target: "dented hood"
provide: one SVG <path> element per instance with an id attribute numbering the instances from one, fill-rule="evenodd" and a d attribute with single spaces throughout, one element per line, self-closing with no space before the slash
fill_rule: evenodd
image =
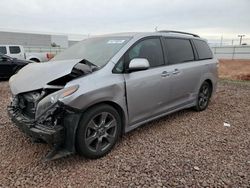
<path id="1" fill-rule="evenodd" d="M 11 77 L 9 81 L 9 83 L 11 90 L 14 95 L 21 93 L 30 91 L 40 89 L 46 86 L 46 84 L 54 80 L 66 75 L 70 73 L 75 65 L 82 60 L 78 59 L 74 59 L 74 60 L 52 61 L 44 63 L 35 63 L 29 64 L 23 68 L 16 74 Z"/>

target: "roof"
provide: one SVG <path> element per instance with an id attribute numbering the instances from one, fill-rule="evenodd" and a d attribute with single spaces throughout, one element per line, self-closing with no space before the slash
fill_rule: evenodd
<path id="1" fill-rule="evenodd" d="M 98 37 L 104 37 L 110 36 L 115 37 L 136 37 L 141 38 L 139 37 L 156 36 L 166 36 L 175 37 L 190 38 L 203 39 L 196 34 L 190 33 L 179 31 L 163 30 L 164 31 L 148 32 L 130 32 L 118 33 L 114 33 L 102 35 L 97 36 Z M 95 36 L 93 36 L 93 37 L 97 37 Z"/>

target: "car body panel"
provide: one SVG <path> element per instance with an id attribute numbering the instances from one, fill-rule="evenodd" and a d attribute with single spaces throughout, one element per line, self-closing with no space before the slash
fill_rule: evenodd
<path id="1" fill-rule="evenodd" d="M 75 64 L 82 60 L 74 59 L 76 60 L 64 61 L 59 61 L 51 63 L 52 62 L 40 63 L 42 64 L 34 63 L 28 65 L 19 71 L 16 75 L 12 76 L 9 82 L 11 90 L 14 95 L 21 93 L 39 89 L 46 87 L 47 84 L 52 81 L 68 74 L 71 72 Z"/>
<path id="2" fill-rule="evenodd" d="M 30 63 L 29 61 L 19 60 L 21 59 L 12 58 L 8 56 L 1 54 L 0 55 L 0 78 L 8 78 L 12 76 L 14 74 L 20 69 L 25 66 L 29 63 Z M 3 57 L 5 58 L 2 58 Z"/>
<path id="3" fill-rule="evenodd" d="M 102 103 L 106 103 L 112 105 L 122 113 L 124 133 L 130 131 L 142 124 L 179 110 L 191 107 L 196 105 L 199 89 L 203 82 L 207 80 L 212 83 L 214 93 L 216 89 L 218 75 L 217 74 L 218 61 L 214 58 L 207 60 L 196 60 L 173 65 L 169 65 L 166 57 L 165 64 L 161 66 L 141 71 L 132 72 L 114 73 L 113 71 L 117 63 L 130 48 L 138 41 L 145 38 L 159 36 L 175 37 L 191 39 L 196 38 L 192 36 L 170 34 L 159 32 L 152 33 L 133 33 L 115 34 L 111 36 L 130 36 L 131 38 L 109 61 L 108 63 L 99 69 L 87 75 L 76 78 L 66 83 L 63 87 L 68 88 L 78 85 L 78 89 L 70 95 L 59 99 L 55 102 L 62 104 L 63 108 L 69 113 L 67 123 L 65 126 L 67 130 L 71 129 L 66 142 L 70 147 L 74 147 L 75 137 L 79 121 L 82 113 L 95 105 Z M 10 86 L 13 96 L 48 87 L 48 83 L 70 73 L 75 65 L 81 61 L 81 59 L 58 61 L 35 65 L 28 65 L 10 79 Z M 48 102 L 53 94 L 46 95 Z M 70 121 L 74 119 L 71 126 Z M 76 151 L 74 148 L 70 151 Z M 77 117 L 71 118 L 75 115 Z"/>
<path id="4" fill-rule="evenodd" d="M 126 85 L 127 101 L 129 116 L 129 124 L 133 124 L 163 112 L 164 106 L 167 106 L 169 96 L 170 86 L 168 82 L 166 77 L 162 77 L 162 73 L 165 69 L 165 66 L 160 66 L 160 67 L 149 69 L 144 71 L 134 72 L 124 75 Z"/>

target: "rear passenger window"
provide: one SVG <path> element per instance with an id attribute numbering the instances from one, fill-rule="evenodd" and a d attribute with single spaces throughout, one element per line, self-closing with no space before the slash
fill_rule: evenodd
<path id="1" fill-rule="evenodd" d="M 20 47 L 18 46 L 10 46 L 9 49 L 11 54 L 16 54 L 20 53 Z"/>
<path id="2" fill-rule="evenodd" d="M 5 54 L 7 54 L 7 50 L 6 47 L 2 46 L 0 46 L 0 53 Z"/>
<path id="3" fill-rule="evenodd" d="M 199 40 L 193 40 L 200 60 L 207 59 L 212 59 L 213 57 L 213 55 L 208 45 L 205 41 Z"/>
<path id="4" fill-rule="evenodd" d="M 151 39 L 146 39 L 140 42 L 130 49 L 125 56 L 125 60 L 129 63 L 132 59 L 137 58 L 144 58 L 148 60 L 150 65 L 150 67 L 155 67 L 159 66 L 164 65 L 163 53 L 160 40 L 159 38 L 153 38 Z"/>
<path id="5" fill-rule="evenodd" d="M 167 49 L 166 48 L 167 52 L 168 63 L 172 64 L 176 64 L 186 62 L 195 60 L 194 59 L 194 55 L 192 47 L 190 41 L 187 39 L 186 39 L 166 38 L 165 41 Z"/>

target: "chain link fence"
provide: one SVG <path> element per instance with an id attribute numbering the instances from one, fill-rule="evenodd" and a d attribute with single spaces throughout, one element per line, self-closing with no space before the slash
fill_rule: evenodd
<path id="1" fill-rule="evenodd" d="M 250 59 L 250 45 L 245 45 L 247 46 L 226 46 L 216 47 L 212 47 L 212 50 L 217 58 L 220 59 Z"/>

